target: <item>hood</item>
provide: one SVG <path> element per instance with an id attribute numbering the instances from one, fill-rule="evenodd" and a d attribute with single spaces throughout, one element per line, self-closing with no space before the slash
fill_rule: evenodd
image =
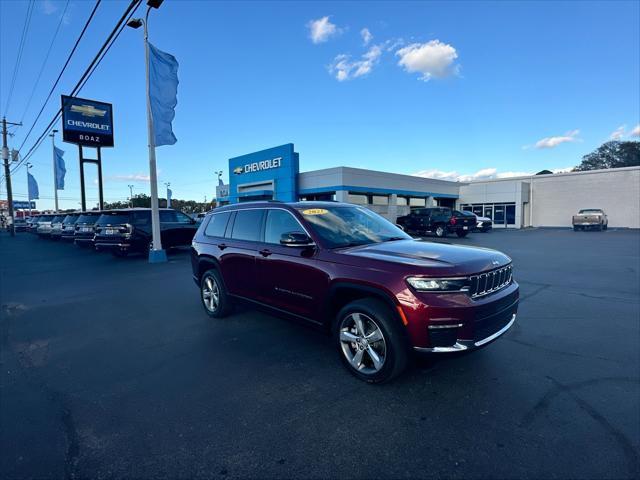
<path id="1" fill-rule="evenodd" d="M 340 252 L 345 255 L 429 269 L 438 269 L 437 275 L 447 274 L 454 275 L 468 275 L 494 269 L 510 263 L 511 259 L 503 253 L 490 249 L 415 240 L 400 240 L 380 243 L 346 249 Z M 428 274 L 428 271 L 420 273 Z"/>

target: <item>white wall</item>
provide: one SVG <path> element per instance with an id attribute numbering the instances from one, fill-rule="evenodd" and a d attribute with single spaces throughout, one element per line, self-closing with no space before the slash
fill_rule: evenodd
<path id="1" fill-rule="evenodd" d="M 461 187 L 459 203 L 489 203 L 516 202 L 516 225 L 551 227 L 571 227 L 571 217 L 581 208 L 601 208 L 607 213 L 610 227 L 640 228 L 640 167 L 629 167 L 618 169 L 601 170 L 548 175 L 536 175 L 524 177 L 476 182 Z M 529 206 L 525 207 L 527 201 Z"/>

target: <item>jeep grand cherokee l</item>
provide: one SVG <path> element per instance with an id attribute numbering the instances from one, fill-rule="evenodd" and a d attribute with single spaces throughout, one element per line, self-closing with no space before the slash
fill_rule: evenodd
<path id="1" fill-rule="evenodd" d="M 104 211 L 95 224 L 95 233 L 94 242 L 97 250 L 109 250 L 116 256 L 125 256 L 131 252 L 148 252 L 152 243 L 151 218 L 151 208 L 135 208 Z M 180 211 L 164 208 L 159 210 L 161 241 L 164 248 L 190 245 L 198 227 L 195 220 Z"/>
<path id="2" fill-rule="evenodd" d="M 237 301 L 246 301 L 279 314 L 325 328 L 332 333 L 341 359 L 351 373 L 368 382 L 382 382 L 398 376 L 405 368 L 412 352 L 458 352 L 483 346 L 506 332 L 515 321 L 520 287 L 513 281 L 511 259 L 498 251 L 414 240 L 393 224 L 366 208 L 333 202 L 303 202 L 293 203 L 255 202 L 222 207 L 209 213 L 197 231 L 192 244 L 192 269 L 205 312 L 213 318 L 228 315 Z"/>

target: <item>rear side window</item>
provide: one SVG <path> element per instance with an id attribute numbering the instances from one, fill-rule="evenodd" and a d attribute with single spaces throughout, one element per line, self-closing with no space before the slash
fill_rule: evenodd
<path id="1" fill-rule="evenodd" d="M 98 214 L 88 215 L 84 214 L 79 217 L 79 218 L 77 223 L 81 223 L 94 224 L 98 219 L 99 215 Z"/>
<path id="2" fill-rule="evenodd" d="M 176 212 L 171 210 L 162 210 L 158 213 L 160 213 L 160 222 L 163 223 L 176 223 L 177 221 Z"/>
<path id="3" fill-rule="evenodd" d="M 212 237 L 224 237 L 226 227 L 229 219 L 231 215 L 231 212 L 225 212 L 223 213 L 215 214 L 211 215 L 211 218 L 208 223 L 205 230 L 205 235 Z"/>
<path id="4" fill-rule="evenodd" d="M 264 211 L 259 209 L 252 209 L 250 210 L 241 210 L 237 211 L 232 231 L 231 238 L 240 240 L 255 241 L 259 241 L 262 217 Z"/>
<path id="5" fill-rule="evenodd" d="M 271 209 L 267 211 L 265 227 L 265 243 L 279 244 L 282 234 L 292 232 L 306 233 L 304 231 L 298 222 L 288 211 L 276 209 Z"/>

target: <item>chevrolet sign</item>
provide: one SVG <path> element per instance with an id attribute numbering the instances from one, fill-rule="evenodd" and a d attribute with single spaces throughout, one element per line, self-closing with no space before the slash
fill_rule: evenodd
<path id="1" fill-rule="evenodd" d="M 113 116 L 111 104 L 62 95 L 63 139 L 65 142 L 92 147 L 113 147 L 114 143 L 113 134 Z"/>
<path id="2" fill-rule="evenodd" d="M 277 168 L 281 167 L 282 163 L 282 157 L 277 157 L 272 159 L 256 162 L 250 163 L 243 166 L 239 166 L 233 169 L 233 173 L 236 174 L 250 173 Z"/>

